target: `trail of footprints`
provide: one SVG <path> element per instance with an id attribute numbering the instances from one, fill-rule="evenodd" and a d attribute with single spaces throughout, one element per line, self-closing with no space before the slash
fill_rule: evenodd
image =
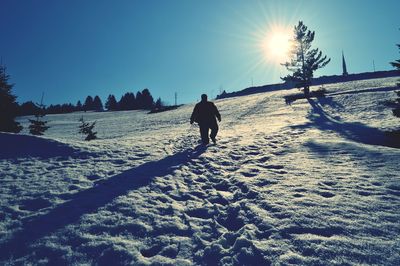
<path id="1" fill-rule="evenodd" d="M 192 230 L 188 233 L 195 243 L 192 243 L 194 260 L 200 262 L 204 260 L 206 255 L 205 248 L 217 242 L 230 243 L 231 247 L 236 239 L 247 230 L 255 231 L 255 238 L 268 238 L 274 231 L 272 226 L 266 224 L 257 212 L 251 206 L 259 205 L 263 199 L 262 188 L 273 186 L 279 182 L 279 178 L 283 178 L 286 173 L 284 165 L 279 163 L 275 157 L 287 151 L 285 144 L 293 135 L 281 131 L 271 136 L 259 135 L 255 137 L 256 141 L 252 144 L 243 146 L 238 144 L 239 138 L 232 140 L 221 141 L 217 146 L 209 146 L 205 154 L 188 162 L 184 171 L 180 173 L 182 180 L 176 179 L 176 186 L 186 186 L 177 190 L 164 191 L 172 200 L 183 203 L 185 207 L 182 219 Z M 142 255 L 147 257 L 160 254 L 152 251 L 162 250 L 155 248 L 151 248 L 142 251 Z M 277 211 L 266 207 L 265 211 L 272 213 Z M 292 196 L 294 197 L 301 196 L 301 191 Z M 173 178 L 177 178 L 176 174 Z"/>

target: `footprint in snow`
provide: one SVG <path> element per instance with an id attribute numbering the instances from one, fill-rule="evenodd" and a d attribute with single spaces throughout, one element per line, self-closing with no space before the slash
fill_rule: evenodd
<path id="1" fill-rule="evenodd" d="M 359 191 L 357 193 L 362 196 L 369 196 L 373 193 L 363 190 Z"/>
<path id="2" fill-rule="evenodd" d="M 78 190 L 80 187 L 76 185 L 70 185 L 68 188 L 69 191 L 76 190 Z"/>
<path id="3" fill-rule="evenodd" d="M 186 214 L 192 217 L 204 219 L 208 219 L 213 217 L 212 215 L 207 208 L 196 208 L 198 209 L 194 209 L 188 210 L 187 209 Z"/>
<path id="4" fill-rule="evenodd" d="M 260 171 L 260 170 L 256 168 L 252 168 L 250 169 L 246 169 L 245 171 L 241 172 L 242 175 L 246 177 L 253 177 L 259 175 Z"/>
<path id="5" fill-rule="evenodd" d="M 260 151 L 258 150 L 249 150 L 251 151 L 247 151 L 246 154 L 247 155 L 252 156 L 256 156 L 260 154 Z"/>
<path id="6" fill-rule="evenodd" d="M 143 256 L 148 258 L 156 256 L 162 249 L 162 246 L 160 245 L 157 245 L 153 246 L 147 249 L 144 249 L 140 250 L 140 251 Z"/>
<path id="7" fill-rule="evenodd" d="M 265 178 L 261 179 L 255 184 L 259 187 L 262 187 L 276 184 L 279 182 L 277 181 L 272 179 L 268 179 Z"/>
<path id="8" fill-rule="evenodd" d="M 218 184 L 216 184 L 215 183 L 214 188 L 219 191 L 227 191 L 231 190 L 228 188 L 230 188 L 229 184 L 225 183 L 226 182 L 222 182 Z"/>
<path id="9" fill-rule="evenodd" d="M 86 179 L 93 181 L 101 179 L 101 177 L 97 175 L 91 175 L 86 177 L 88 178 Z"/>
<path id="10" fill-rule="evenodd" d="M 263 167 L 267 169 L 278 169 L 276 170 L 282 169 L 285 167 L 281 165 L 264 165 Z"/>
<path id="11" fill-rule="evenodd" d="M 125 164 L 126 163 L 125 160 L 119 159 L 115 160 L 113 160 L 112 163 L 119 165 Z"/>
<path id="12" fill-rule="evenodd" d="M 335 194 L 327 191 L 319 191 L 316 193 L 325 198 L 331 198 L 335 196 Z"/>
<path id="13" fill-rule="evenodd" d="M 259 158 L 256 160 L 260 163 L 264 163 L 270 159 L 270 157 L 268 156 L 264 156 Z"/>

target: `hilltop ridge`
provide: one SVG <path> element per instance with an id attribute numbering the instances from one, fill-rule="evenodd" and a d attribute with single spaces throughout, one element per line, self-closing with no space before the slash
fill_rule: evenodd
<path id="1" fill-rule="evenodd" d="M 325 84 L 330 84 L 343 82 L 372 79 L 393 77 L 400 76 L 400 71 L 396 70 L 391 70 L 387 71 L 383 71 L 367 72 L 351 74 L 345 75 L 347 76 L 339 75 L 323 76 L 316 78 L 312 78 L 312 86 L 320 85 Z M 290 82 L 286 82 L 284 83 L 268 84 L 266 85 L 249 87 L 239 91 L 229 92 L 224 92 L 217 96 L 216 99 L 220 99 L 239 96 L 248 95 L 258 93 L 273 91 L 282 90 L 286 90 L 296 88 L 295 84 Z"/>

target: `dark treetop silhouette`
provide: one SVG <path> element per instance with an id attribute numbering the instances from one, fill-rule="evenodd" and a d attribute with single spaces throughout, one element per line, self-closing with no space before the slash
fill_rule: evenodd
<path id="1" fill-rule="evenodd" d="M 208 102 L 206 93 L 201 95 L 202 100 L 198 103 L 195 106 L 190 119 L 190 123 L 196 122 L 199 124 L 202 143 L 206 146 L 209 142 L 209 131 L 211 128 L 211 132 L 210 136 L 213 142 L 216 143 L 216 136 L 218 132 L 218 124 L 216 118 L 221 122 L 221 116 L 217 108 L 213 102 Z"/>

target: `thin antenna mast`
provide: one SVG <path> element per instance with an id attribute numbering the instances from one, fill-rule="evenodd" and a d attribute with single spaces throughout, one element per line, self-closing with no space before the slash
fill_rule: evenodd
<path id="1" fill-rule="evenodd" d="M 175 95 L 175 106 L 177 106 L 177 93 L 176 91 L 174 97 Z"/>
<path id="2" fill-rule="evenodd" d="M 40 106 L 44 105 L 43 104 L 44 92 L 42 92 L 41 101 L 40 102 Z"/>

